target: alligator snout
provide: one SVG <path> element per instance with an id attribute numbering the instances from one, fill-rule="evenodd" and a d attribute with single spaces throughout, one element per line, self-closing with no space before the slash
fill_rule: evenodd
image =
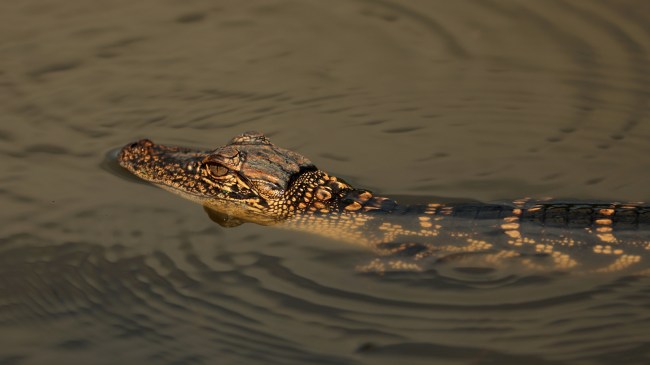
<path id="1" fill-rule="evenodd" d="M 154 146 L 156 145 L 149 139 L 141 139 L 141 140 L 125 145 L 120 151 L 117 157 L 119 164 L 132 172 L 135 164 L 140 164 L 150 158 L 151 156 L 156 154 Z"/>
<path id="2" fill-rule="evenodd" d="M 149 181 L 158 182 L 162 182 L 168 180 L 181 179 L 186 176 L 195 175 L 195 171 L 185 170 L 190 166 L 195 166 L 195 161 L 201 159 L 205 156 L 198 151 L 176 146 L 168 146 L 157 144 L 148 139 L 142 139 L 126 145 L 121 149 L 117 157 L 119 164 L 124 168 L 141 178 Z"/>

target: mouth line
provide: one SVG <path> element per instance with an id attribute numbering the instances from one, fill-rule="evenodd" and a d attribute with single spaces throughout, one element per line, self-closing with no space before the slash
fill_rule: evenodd
<path id="1" fill-rule="evenodd" d="M 213 195 L 209 196 L 189 191 L 166 184 L 163 182 L 155 181 L 143 178 L 140 179 L 148 183 L 160 188 L 177 194 L 186 196 L 194 198 L 193 200 L 203 203 L 208 200 L 231 201 L 236 201 L 239 200 L 235 197 L 230 198 L 226 197 L 222 197 L 217 195 Z M 241 195 L 238 199 L 243 199 L 247 197 Z"/>
<path id="2" fill-rule="evenodd" d="M 231 197 L 211 181 L 204 178 L 202 178 L 203 182 L 211 185 L 215 188 L 217 188 L 220 194 L 212 195 L 204 195 L 198 192 L 189 191 L 181 187 L 176 187 L 172 184 L 156 178 L 145 172 L 142 172 L 131 165 L 128 162 L 124 163 L 121 160 L 119 164 L 122 176 L 130 181 L 146 184 L 150 184 L 176 194 L 192 198 L 192 200 L 202 203 L 207 200 L 234 201 L 247 198 L 245 195 L 241 195 Z"/>

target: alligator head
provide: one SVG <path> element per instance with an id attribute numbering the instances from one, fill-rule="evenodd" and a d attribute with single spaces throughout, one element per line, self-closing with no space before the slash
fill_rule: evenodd
<path id="1" fill-rule="evenodd" d="M 272 224 L 282 221 L 291 215 L 295 202 L 297 180 L 304 180 L 303 175 L 313 175 L 319 172 L 308 159 L 297 153 L 275 146 L 262 134 L 255 132 L 248 132 L 234 138 L 226 145 L 213 150 L 204 151 L 181 147 L 172 147 L 154 144 L 151 140 L 144 139 L 123 147 L 118 156 L 120 165 L 141 178 L 203 205 L 214 220 L 225 226 L 232 226 L 247 221 L 263 224 Z"/>

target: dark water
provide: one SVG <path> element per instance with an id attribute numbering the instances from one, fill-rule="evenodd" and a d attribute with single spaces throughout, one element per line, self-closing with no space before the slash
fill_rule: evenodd
<path id="1" fill-rule="evenodd" d="M 565 198 L 644 201 L 650 199 L 650 65 L 650 6 L 648 1 L 488 0 L 462 1 L 241 1 L 117 0 L 108 2 L 29 0 L 0 2 L 0 219 L 0 364 L 650 364 L 650 277 L 626 276 L 581 277 L 525 274 L 495 276 L 394 273 L 383 276 L 357 273 L 353 267 L 374 258 L 369 252 L 313 236 L 251 225 L 226 230 L 211 223 L 199 207 L 163 191 L 118 177 L 105 158 L 107 151 L 141 137 L 171 144 L 218 146 L 244 130 L 263 130 L 277 144 L 301 152 L 322 168 L 359 186 L 383 193 L 491 199 L 552 196 Z"/>

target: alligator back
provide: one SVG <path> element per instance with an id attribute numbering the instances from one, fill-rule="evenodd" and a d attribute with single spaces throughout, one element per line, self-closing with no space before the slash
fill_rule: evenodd
<path id="1" fill-rule="evenodd" d="M 397 205 L 389 211 L 372 212 L 365 220 L 366 236 L 382 253 L 391 257 L 401 257 L 394 265 L 397 270 L 413 260 L 432 260 L 438 263 L 459 260 L 471 265 L 503 264 L 509 261 L 529 269 L 590 272 L 607 272 L 631 269 L 647 270 L 647 261 L 643 258 L 650 253 L 650 207 L 642 204 L 630 204 L 576 201 L 542 201 L 520 200 L 509 203 L 495 203 L 485 204 L 476 202 L 401 206 Z M 382 264 L 391 260 L 380 260 L 374 262 L 373 270 L 391 270 L 390 265 Z M 411 263 L 416 269 L 424 266 Z"/>

